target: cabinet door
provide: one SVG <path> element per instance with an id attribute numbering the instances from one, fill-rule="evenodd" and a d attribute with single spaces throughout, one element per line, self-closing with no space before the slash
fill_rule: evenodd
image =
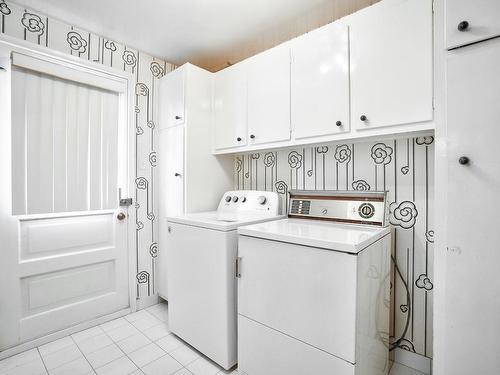
<path id="1" fill-rule="evenodd" d="M 496 0 L 448 0 L 446 3 L 446 30 L 447 46 L 449 49 L 494 37 L 500 35 L 500 1 Z"/>
<path id="2" fill-rule="evenodd" d="M 216 73 L 215 78 L 214 101 L 214 125 L 215 129 L 214 140 L 214 149 L 218 150 L 246 145 L 247 141 L 247 86 L 245 64 L 240 63 Z"/>
<path id="3" fill-rule="evenodd" d="M 162 129 L 178 125 L 183 124 L 185 120 L 185 67 L 181 67 L 164 76 L 160 81 L 159 96 L 159 128 Z"/>
<path id="4" fill-rule="evenodd" d="M 291 119 L 293 134 L 296 139 L 341 133 L 349 131 L 349 43 L 347 26 L 335 23 L 328 25 L 297 39 L 292 46 L 291 85 Z"/>
<path id="5" fill-rule="evenodd" d="M 500 358 L 498 354 L 498 333 L 500 329 L 500 303 L 497 297 L 500 293 L 500 279 L 498 275 L 500 234 L 499 228 L 500 154 L 498 150 L 500 108 L 498 101 L 500 90 L 500 38 L 451 52 L 447 64 L 447 104 L 448 194 L 447 224 L 448 228 L 448 249 L 453 250 L 448 252 L 446 267 L 447 272 L 444 295 L 447 314 L 444 327 L 439 330 L 446 333 L 444 345 L 447 355 L 446 374 L 497 374 L 500 367 Z M 459 164 L 459 158 L 464 156 L 470 159 L 469 164 Z M 482 342 L 478 348 L 476 342 Z M 476 358 L 481 358 L 479 365 Z"/>
<path id="6" fill-rule="evenodd" d="M 432 0 L 400 0 L 391 2 L 377 4 L 353 16 L 350 29 L 351 51 L 351 71 L 352 125 L 357 130 L 369 129 L 386 126 L 431 121 L 433 116 L 432 101 L 433 90 L 432 57 Z"/>
<path id="7" fill-rule="evenodd" d="M 161 196 L 160 200 L 161 204 L 160 208 L 163 217 L 179 215 L 184 213 L 184 126 L 176 126 L 160 131 L 160 158 L 159 162 L 160 170 L 160 179 L 159 183 Z"/>
<path id="8" fill-rule="evenodd" d="M 260 144 L 290 140 L 290 50 L 288 44 L 271 49 L 247 61 L 248 77 L 248 126 L 249 144 Z"/>

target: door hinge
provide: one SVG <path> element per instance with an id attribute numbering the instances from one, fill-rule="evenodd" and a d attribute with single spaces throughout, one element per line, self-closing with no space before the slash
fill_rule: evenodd
<path id="1" fill-rule="evenodd" d="M 235 268 L 235 274 L 236 278 L 241 278 L 241 263 L 242 259 L 241 257 L 237 257 L 236 259 Z"/>

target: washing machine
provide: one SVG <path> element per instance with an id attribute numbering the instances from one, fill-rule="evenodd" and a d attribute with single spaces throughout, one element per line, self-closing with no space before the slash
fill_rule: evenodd
<path id="1" fill-rule="evenodd" d="M 239 227 L 238 273 L 238 373 L 250 375 L 302 375 L 306 374 L 365 375 L 387 375 L 389 368 L 390 251 L 391 247 L 391 232 L 388 226 L 388 212 L 385 192 L 290 191 L 288 217 L 281 220 Z"/>
<path id="2" fill-rule="evenodd" d="M 227 370 L 237 363 L 237 349 L 236 266 L 238 241 L 237 230 L 239 226 L 280 219 L 280 200 L 277 193 L 261 191 L 229 191 L 223 195 L 216 211 L 187 214 L 182 216 L 167 218 L 167 232 L 168 302 L 169 308 L 168 321 L 170 330 L 175 334 Z"/>

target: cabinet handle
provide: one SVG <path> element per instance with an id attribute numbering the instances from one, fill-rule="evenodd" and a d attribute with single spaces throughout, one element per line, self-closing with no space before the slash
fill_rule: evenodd
<path id="1" fill-rule="evenodd" d="M 468 21 L 463 21 L 458 24 L 457 29 L 462 32 L 466 31 L 469 27 L 469 25 Z"/>
<path id="2" fill-rule="evenodd" d="M 242 141 L 242 138 L 241 137 L 237 137 L 237 141 L 240 142 Z"/>
<path id="3" fill-rule="evenodd" d="M 181 174 L 179 173 L 175 173 L 174 176 L 177 177 L 181 177 Z"/>
<path id="4" fill-rule="evenodd" d="M 182 119 L 182 117 L 177 115 L 176 117 L 175 115 L 175 119 L 178 120 Z"/>
<path id="5" fill-rule="evenodd" d="M 469 157 L 465 156 L 463 156 L 458 159 L 459 164 L 464 165 L 468 165 L 470 161 Z"/>
<path id="6" fill-rule="evenodd" d="M 342 127 L 342 122 L 341 121 L 337 121 L 336 124 L 336 126 L 340 127 L 341 125 Z"/>
<path id="7" fill-rule="evenodd" d="M 360 120 L 364 122 L 368 120 L 367 119 L 366 115 L 361 115 L 360 118 Z"/>
<path id="8" fill-rule="evenodd" d="M 255 135 L 251 134 L 250 137 L 251 139 L 255 139 Z"/>

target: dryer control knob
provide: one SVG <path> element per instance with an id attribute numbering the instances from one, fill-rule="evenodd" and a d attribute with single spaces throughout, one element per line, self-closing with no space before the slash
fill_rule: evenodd
<path id="1" fill-rule="evenodd" d="M 232 199 L 232 200 L 235 204 L 238 200 L 238 197 L 236 196 L 235 195 Z"/>
<path id="2" fill-rule="evenodd" d="M 267 198 L 264 196 L 260 196 L 257 198 L 257 202 L 261 205 L 263 205 L 267 202 Z"/>
<path id="3" fill-rule="evenodd" d="M 232 200 L 231 196 L 226 196 L 225 199 L 225 201 L 229 203 L 230 201 L 231 203 L 231 198 Z"/>

